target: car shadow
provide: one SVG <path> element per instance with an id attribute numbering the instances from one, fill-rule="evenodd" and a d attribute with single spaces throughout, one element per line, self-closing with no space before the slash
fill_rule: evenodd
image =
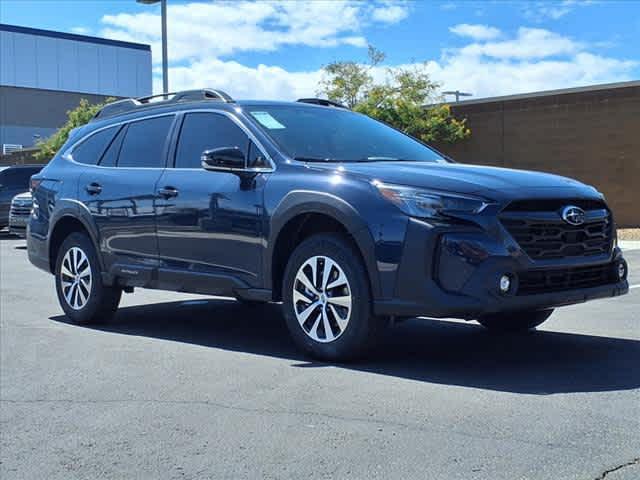
<path id="1" fill-rule="evenodd" d="M 508 392 L 544 395 L 558 393 L 626 390 L 640 387 L 640 341 L 542 330 L 522 335 L 492 335 L 477 324 L 412 318 L 390 329 L 381 345 L 367 359 L 357 363 L 338 365 L 343 368 L 427 382 Z M 203 299 L 120 308 L 113 321 L 89 328 L 122 334 L 156 338 L 228 350 L 282 358 L 294 361 L 292 367 L 321 368 L 328 364 L 312 361 L 297 350 L 290 339 L 278 305 L 248 307 L 233 301 Z M 67 323 L 66 316 L 54 316 L 51 320 Z"/>

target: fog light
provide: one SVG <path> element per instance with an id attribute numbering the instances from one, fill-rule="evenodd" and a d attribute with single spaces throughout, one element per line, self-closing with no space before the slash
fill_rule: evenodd
<path id="1" fill-rule="evenodd" d="M 618 278 L 621 280 L 625 278 L 627 271 L 627 269 L 625 263 L 622 262 L 618 264 L 617 272 L 618 274 Z"/>
<path id="2" fill-rule="evenodd" d="M 505 274 L 500 277 L 499 286 L 500 291 L 503 295 L 504 294 L 508 292 L 511 286 L 511 281 L 510 276 Z"/>

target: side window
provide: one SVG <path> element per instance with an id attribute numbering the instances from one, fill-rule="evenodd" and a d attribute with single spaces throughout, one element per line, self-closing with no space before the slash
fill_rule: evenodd
<path id="1" fill-rule="evenodd" d="M 118 156 L 127 128 L 126 126 L 122 126 L 120 130 L 111 143 L 105 152 L 100 161 L 99 165 L 105 167 L 115 167 L 117 162 Z"/>
<path id="2" fill-rule="evenodd" d="M 167 138 L 174 116 L 172 115 L 131 122 L 128 126 L 120 151 L 117 164 L 118 167 L 135 167 L 162 168 L 165 164 L 165 159 L 164 155 Z"/>
<path id="3" fill-rule="evenodd" d="M 270 164 L 260 149 L 252 142 L 250 142 L 249 151 L 247 158 L 247 168 L 269 168 Z"/>
<path id="4" fill-rule="evenodd" d="M 238 147 L 247 155 L 249 140 L 246 134 L 232 120 L 221 114 L 200 112 L 186 114 L 181 129 L 176 152 L 175 168 L 201 168 L 201 156 L 204 150 L 225 147 Z"/>
<path id="5" fill-rule="evenodd" d="M 97 164 L 105 150 L 117 132 L 117 127 L 111 127 L 96 133 L 92 135 L 74 148 L 71 155 L 74 161 L 85 164 L 93 165 Z"/>

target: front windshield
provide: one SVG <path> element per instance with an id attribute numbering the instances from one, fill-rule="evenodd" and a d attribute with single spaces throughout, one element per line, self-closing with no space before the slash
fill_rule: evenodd
<path id="1" fill-rule="evenodd" d="M 384 124 L 363 115 L 341 109 L 304 106 L 274 105 L 247 106 L 248 112 L 262 129 L 292 158 L 304 161 L 337 161 L 341 162 L 404 161 L 446 162 L 438 153 L 410 137 Z"/>

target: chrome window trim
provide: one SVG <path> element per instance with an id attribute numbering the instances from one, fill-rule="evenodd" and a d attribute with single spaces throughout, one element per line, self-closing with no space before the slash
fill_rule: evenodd
<path id="1" fill-rule="evenodd" d="M 273 173 L 276 169 L 276 164 L 272 158 L 267 152 L 263 145 L 257 138 L 242 122 L 237 116 L 230 112 L 223 110 L 208 108 L 193 108 L 195 109 L 181 110 L 171 112 L 167 112 L 143 116 L 132 119 L 114 122 L 94 130 L 86 134 L 76 141 L 63 152 L 61 157 L 77 165 L 86 166 L 97 168 L 114 169 L 120 168 L 146 170 L 157 170 L 157 168 L 179 170 L 202 170 L 199 168 L 177 168 L 166 165 L 163 167 L 126 167 L 93 165 L 81 163 L 74 160 L 72 154 L 74 149 L 87 139 L 96 134 L 107 129 L 115 127 L 121 127 L 136 122 L 166 116 L 173 116 L 175 120 L 179 114 L 196 113 L 209 113 L 220 114 L 226 116 L 238 126 L 258 148 L 269 162 L 272 167 L 260 167 L 238 170 L 242 172 L 267 173 Z M 176 138 L 176 146 L 179 139 L 180 138 Z"/>
<path id="2" fill-rule="evenodd" d="M 241 169 L 228 170 L 228 171 L 245 172 L 266 173 L 270 173 L 276 170 L 276 164 L 266 150 L 261 142 L 257 138 L 242 122 L 237 116 L 230 112 L 223 110 L 200 108 L 195 109 L 181 110 L 178 113 L 185 115 L 189 113 L 211 113 L 224 115 L 235 123 L 248 137 L 258 148 L 260 151 L 270 163 L 271 167 L 260 167 Z M 180 168 L 173 167 L 174 170 L 200 170 L 204 168 L 201 168 L 178 167 Z M 179 140 L 179 135 L 176 141 L 176 150 Z"/>
<path id="3" fill-rule="evenodd" d="M 161 114 L 150 115 L 133 119 L 116 122 L 104 126 L 90 132 L 85 135 L 72 144 L 62 155 L 63 158 L 77 165 L 92 167 L 96 168 L 113 169 L 121 168 L 126 169 L 149 170 L 157 170 L 166 168 L 166 166 L 162 167 L 125 167 L 111 166 L 105 167 L 97 164 L 93 165 L 81 163 L 74 160 L 72 154 L 74 149 L 93 135 L 110 128 L 119 127 L 140 121 L 156 118 L 172 116 L 175 123 L 176 112 L 166 112 Z"/>

